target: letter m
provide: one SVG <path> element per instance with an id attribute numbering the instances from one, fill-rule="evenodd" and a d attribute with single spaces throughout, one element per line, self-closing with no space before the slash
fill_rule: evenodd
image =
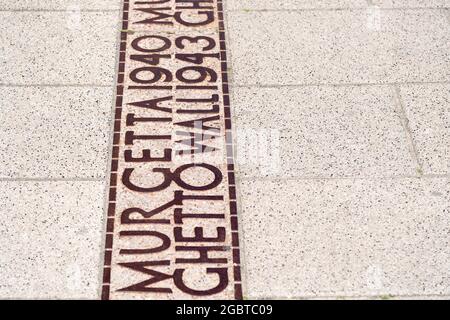
<path id="1" fill-rule="evenodd" d="M 120 265 L 138 272 L 144 273 L 151 276 L 151 278 L 124 288 L 117 290 L 120 291 L 149 292 L 166 293 L 172 293 L 171 288 L 153 287 L 151 285 L 174 277 L 170 275 L 148 268 L 148 267 L 164 265 L 169 265 L 171 261 L 165 260 L 163 261 L 145 261 L 141 262 L 119 263 Z"/>

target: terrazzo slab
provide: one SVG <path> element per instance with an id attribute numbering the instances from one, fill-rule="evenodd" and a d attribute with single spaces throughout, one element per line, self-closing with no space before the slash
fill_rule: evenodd
<path id="1" fill-rule="evenodd" d="M 0 87 L 2 119 L 0 126 L 0 144 L 2 148 L 0 155 L 0 178 L 105 178 L 105 172 L 107 167 L 108 147 L 108 133 L 110 129 L 111 107 L 113 92 L 113 88 L 45 87 Z"/>
<path id="2" fill-rule="evenodd" d="M 367 7 L 367 0 L 285 0 L 281 1 L 261 0 L 229 0 L 225 2 L 227 10 L 267 10 L 312 9 L 333 9 L 356 8 L 363 8 Z"/>
<path id="3" fill-rule="evenodd" d="M 329 10 L 334 9 L 369 9 L 377 6 L 381 8 L 446 8 L 450 7 L 450 0 L 371 0 L 370 2 L 366 0 L 285 0 L 281 1 L 261 0 L 229 0 L 227 3 L 227 10 L 297 10 L 320 9 L 325 9 Z"/>
<path id="4" fill-rule="evenodd" d="M 324 11 L 304 11 L 288 12 L 284 11 L 258 12 L 228 12 L 228 25 L 230 32 L 232 59 L 233 81 L 238 85 L 285 85 L 343 83 L 364 83 L 431 82 L 448 81 L 450 77 L 450 61 L 448 57 L 450 38 L 448 31 L 448 22 L 445 10 L 386 10 L 381 13 L 356 10 Z"/>
<path id="5" fill-rule="evenodd" d="M 102 227 L 104 196 L 104 182 L 7 182 L 1 181 L 0 189 L 0 297 L 4 299 L 18 298 L 23 299 L 97 299 L 99 295 L 99 267 L 101 260 Z"/>
<path id="6" fill-rule="evenodd" d="M 107 212 L 102 292 L 102 299 L 242 299 L 236 194 L 231 129 L 231 119 L 222 0 L 211 2 L 168 1 L 151 3 L 125 0 L 120 38 L 110 183 Z"/>
<path id="7" fill-rule="evenodd" d="M 378 6 L 382 8 L 386 7 L 387 8 L 442 8 L 446 8 L 450 7 L 450 0 L 371 0 L 372 4 Z"/>
<path id="8" fill-rule="evenodd" d="M 8 12 L 2 11 L 0 15 L 1 20 L 7 28 L 3 29 L 0 35 L 0 53 L 1 77 L 0 84 L 47 84 L 58 85 L 77 84 L 110 85 L 114 84 L 114 66 L 116 54 L 116 47 L 118 12 L 75 12 L 69 15 L 65 12 Z"/>
<path id="9" fill-rule="evenodd" d="M 399 90 L 414 141 L 417 149 L 419 160 L 422 166 L 424 174 L 448 174 L 450 171 L 450 84 L 424 84 L 422 85 L 402 85 Z"/>
<path id="10" fill-rule="evenodd" d="M 235 108 L 236 136 L 236 154 L 239 176 L 244 178 L 257 177 L 342 177 L 348 176 L 378 177 L 418 175 L 418 167 L 412 156 L 412 145 L 402 124 L 400 117 L 400 107 L 396 99 L 394 90 L 388 86 L 313 86 L 309 87 L 257 88 L 237 88 L 233 90 L 232 101 Z"/>
<path id="11" fill-rule="evenodd" d="M 102 10 L 113 10 L 111 9 L 119 10 L 121 1 L 119 0 L 94 0 L 96 1 L 88 0 L 23 0 L 19 1 L 11 0 L 2 0 L 2 3 L 0 5 L 0 9 L 5 10 Z"/>
<path id="12" fill-rule="evenodd" d="M 449 238 L 450 182 L 448 178 L 428 179 L 385 179 L 381 180 L 359 179 L 305 180 L 248 180 L 240 183 L 241 192 L 244 260 L 246 278 L 244 296 L 250 298 L 273 298 L 377 296 L 392 296 L 449 295 L 450 274 L 449 269 L 450 253 Z"/>

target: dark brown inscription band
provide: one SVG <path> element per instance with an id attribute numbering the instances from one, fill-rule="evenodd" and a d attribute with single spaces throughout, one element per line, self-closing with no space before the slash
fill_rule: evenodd
<path id="1" fill-rule="evenodd" d="M 116 96 L 116 101 L 103 278 L 102 299 L 242 299 L 236 196 L 231 127 L 231 119 L 222 0 L 154 0 L 148 1 L 124 0 Z"/>

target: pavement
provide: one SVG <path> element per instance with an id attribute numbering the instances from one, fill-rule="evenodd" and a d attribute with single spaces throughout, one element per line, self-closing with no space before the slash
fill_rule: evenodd
<path id="1" fill-rule="evenodd" d="M 2 118 L 0 130 L 0 299 L 446 299 L 450 297 L 450 0 L 189 0 L 162 0 L 144 4 L 134 0 L 85 0 L 21 1 L 3 0 L 0 6 L 2 29 L 0 36 L 0 90 Z"/>

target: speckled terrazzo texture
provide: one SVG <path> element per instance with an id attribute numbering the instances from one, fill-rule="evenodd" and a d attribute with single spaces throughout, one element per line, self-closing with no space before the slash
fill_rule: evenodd
<path id="1" fill-rule="evenodd" d="M 101 261 L 104 182 L 26 182 L 2 181 L 0 187 L 0 298 L 59 299 L 87 298 L 94 299 L 98 297 L 99 279 L 99 265 Z"/>
<path id="2" fill-rule="evenodd" d="M 363 8 L 367 6 L 367 0 L 285 0 L 281 1 L 261 0 L 228 0 L 225 7 L 229 10 L 263 10 L 267 9 L 272 10 L 282 9 L 286 10 L 291 9 L 326 9 L 349 8 Z"/>
<path id="3" fill-rule="evenodd" d="M 417 175 L 417 166 L 410 151 L 408 136 L 403 128 L 393 89 L 387 86 L 312 86 L 310 87 L 255 88 L 236 88 L 233 93 L 233 104 L 235 108 L 237 139 L 246 134 L 249 129 L 259 135 L 261 128 L 279 131 L 279 143 L 269 146 L 265 149 L 260 146 L 260 164 L 248 160 L 254 144 L 263 142 L 255 140 L 238 143 L 238 158 L 239 172 L 244 178 L 274 176 L 303 178 L 360 176 L 365 177 L 379 177 L 397 175 Z M 279 163 L 279 171 L 272 172 L 264 169 L 265 161 L 263 154 L 275 152 L 279 150 L 279 155 L 274 155 L 268 160 Z"/>
<path id="4" fill-rule="evenodd" d="M 419 8 L 423 7 L 430 8 L 446 8 L 450 7 L 450 0 L 371 0 L 372 4 L 382 7 L 391 8 L 389 7 L 396 8 L 415 7 Z"/>
<path id="5" fill-rule="evenodd" d="M 51 0 L 24 0 L 20 1 L 12 0 L 2 0 L 0 5 L 0 9 L 15 10 L 21 10 L 19 9 L 30 10 L 40 9 L 49 10 L 72 10 L 76 9 L 89 10 L 97 10 L 102 9 L 113 10 L 111 9 L 119 10 L 121 2 L 120 0 Z"/>
<path id="6" fill-rule="evenodd" d="M 242 85 L 286 85 L 340 83 L 376 83 L 438 81 L 448 81 L 450 77 L 450 62 L 448 56 L 450 37 L 446 12 L 440 9 L 428 10 L 384 10 L 373 16 L 364 11 L 358 10 L 293 11 L 239 12 L 229 12 L 228 24 L 230 33 L 234 81 Z"/>
<path id="7" fill-rule="evenodd" d="M 353 180 L 247 181 L 241 184 L 243 232 L 246 251 L 247 281 L 247 297 L 252 298 L 282 297 L 345 296 L 408 295 L 450 294 L 450 278 L 449 263 L 450 250 L 448 232 L 450 205 L 450 186 L 447 179 L 436 178 L 425 180 L 415 179 Z"/>
<path id="8" fill-rule="evenodd" d="M 0 298 L 61 299 L 95 299 L 99 297 L 101 256 L 103 245 L 103 216 L 111 111 L 113 101 L 117 34 L 120 11 L 66 12 L 66 5 L 82 3 L 87 6 L 88 1 L 25 1 L 17 2 L 3 1 L 0 5 L 1 10 L 15 9 L 20 11 L 1 11 L 0 16 L 5 26 L 0 36 L 0 109 L 2 116 L 0 127 L 0 142 L 2 146 L 0 156 Z M 98 9 L 107 1 L 99 1 L 89 9 Z"/>
<path id="9" fill-rule="evenodd" d="M 9 27 L 4 29 L 0 35 L 0 84 L 86 84 L 109 85 L 113 84 L 116 52 L 116 33 L 118 26 L 119 12 L 84 12 L 76 13 L 56 12 L 14 12 L 2 11 L 0 15 L 0 20 Z"/>
<path id="10" fill-rule="evenodd" d="M 316 9 L 352 9 L 359 8 L 364 9 L 373 6 L 378 6 L 382 8 L 410 8 L 415 7 L 424 8 L 446 8 L 450 7 L 450 0 L 365 0 L 285 0 L 281 1 L 263 0 L 230 0 L 226 2 L 228 10 L 263 10 Z"/>
<path id="11" fill-rule="evenodd" d="M 418 155 L 425 174 L 450 174 L 450 84 L 419 84 L 417 85 L 402 85 L 400 89 L 401 96 L 414 140 L 417 146 Z"/>
<path id="12" fill-rule="evenodd" d="M 263 1 L 232 1 L 228 5 L 228 25 L 233 73 L 232 98 L 236 131 L 240 207 L 243 244 L 244 296 L 248 298 L 341 299 L 447 299 L 450 289 L 449 213 L 450 209 L 449 148 L 450 111 L 449 106 L 449 28 L 448 1 L 396 1 L 332 2 L 287 1 L 282 3 Z M 239 139 L 242 130 L 248 139 Z M 335 11 L 333 5 L 343 6 Z"/>
<path id="13" fill-rule="evenodd" d="M 0 126 L 0 143 L 3 147 L 0 156 L 0 178 L 104 178 L 108 151 L 108 131 L 110 126 L 111 96 L 113 92 L 111 88 L 49 87 L 0 87 L 0 109 L 3 114 Z"/>

